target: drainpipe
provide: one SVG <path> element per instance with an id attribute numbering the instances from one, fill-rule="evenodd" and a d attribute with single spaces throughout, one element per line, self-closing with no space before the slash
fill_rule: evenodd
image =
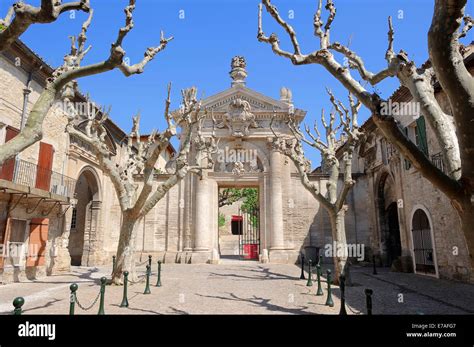
<path id="1" fill-rule="evenodd" d="M 20 128 L 20 132 L 24 128 L 26 123 L 27 117 L 27 109 L 29 98 L 29 96 L 31 92 L 30 84 L 31 84 L 33 72 L 31 70 L 28 74 L 28 77 L 25 88 L 23 90 L 23 104 L 21 117 Z M 18 154 L 15 158 L 15 165 L 13 181 L 16 182 L 16 177 L 18 170 L 19 163 L 18 158 Z"/>
<path id="2" fill-rule="evenodd" d="M 22 110 L 21 121 L 20 129 L 21 131 L 24 127 L 26 123 L 27 117 L 26 115 L 29 98 L 31 91 L 30 85 L 32 80 L 32 76 L 33 72 L 31 70 L 28 75 L 28 79 L 26 85 L 26 86 L 23 90 L 23 106 Z"/>

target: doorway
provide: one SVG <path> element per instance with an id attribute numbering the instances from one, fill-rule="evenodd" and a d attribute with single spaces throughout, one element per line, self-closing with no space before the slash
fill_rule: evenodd
<path id="1" fill-rule="evenodd" d="M 260 252 L 260 224 L 259 201 L 259 189 L 256 187 L 219 187 L 218 192 L 219 196 L 218 199 L 218 250 L 221 259 L 250 260 L 258 260 Z"/>
<path id="2" fill-rule="evenodd" d="M 417 209 L 414 214 L 412 220 L 412 226 L 413 248 L 415 264 L 415 271 L 418 273 L 422 273 L 435 275 L 436 273 L 433 244 L 430 222 L 426 213 L 421 209 Z"/>
<path id="3" fill-rule="evenodd" d="M 91 170 L 87 169 L 80 174 L 75 186 L 75 195 L 78 202 L 72 213 L 68 248 L 71 259 L 71 266 L 90 266 L 90 257 L 92 250 L 92 241 L 96 236 L 96 227 L 98 219 L 97 211 L 93 208 L 95 203 L 99 198 L 99 188 L 97 179 L 95 175 Z"/>

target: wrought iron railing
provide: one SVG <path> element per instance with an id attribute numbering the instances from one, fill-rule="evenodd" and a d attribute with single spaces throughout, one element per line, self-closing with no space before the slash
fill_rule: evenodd
<path id="1" fill-rule="evenodd" d="M 40 167 L 38 165 L 19 159 L 13 159 L 4 163 L 4 165 L 0 167 L 0 178 L 20 185 L 32 187 L 53 193 L 62 196 L 72 198 L 74 195 L 76 180 L 56 172 Z"/>
<path id="2" fill-rule="evenodd" d="M 431 160 L 433 164 L 434 165 L 439 169 L 444 172 L 445 172 L 445 167 L 442 154 L 441 152 L 438 153 L 431 156 Z"/>

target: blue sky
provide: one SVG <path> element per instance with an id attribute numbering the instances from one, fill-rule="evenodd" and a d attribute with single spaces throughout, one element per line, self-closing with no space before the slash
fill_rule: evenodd
<path id="1" fill-rule="evenodd" d="M 280 87 L 285 86 L 292 90 L 295 106 L 308 111 L 307 122 L 313 123 L 323 107 L 331 109 L 324 87 L 330 87 L 339 99 L 346 101 L 347 93 L 324 69 L 316 65 L 295 67 L 287 60 L 273 54 L 269 46 L 256 40 L 258 0 L 137 0 L 137 8 L 134 15 L 135 28 L 126 38 L 124 46 L 132 63 L 140 60 L 146 47 L 158 44 L 161 29 L 176 38 L 147 67 L 145 73 L 127 78 L 117 71 L 81 79 L 79 83 L 82 92 L 89 92 L 94 100 L 100 104 L 112 106 L 111 116 L 115 122 L 128 131 L 131 125 L 131 116 L 140 109 L 142 116 L 142 133 L 164 127 L 163 110 L 167 82 L 173 82 L 172 102 L 174 107 L 178 106 L 180 99 L 180 89 L 194 85 L 198 87 L 200 95 L 209 96 L 228 88 L 230 84 L 229 72 L 231 58 L 236 55 L 246 56 L 248 73 L 247 86 L 278 100 Z M 418 65 L 427 59 L 427 35 L 433 10 L 433 0 L 334 0 L 338 11 L 332 32 L 332 39 L 346 44 L 351 39 L 351 48 L 364 58 L 367 68 L 375 72 L 386 66 L 384 56 L 387 45 L 387 18 L 390 14 L 394 19 L 396 50 L 404 49 Z M 67 14 L 54 24 L 32 26 L 21 39 L 54 67 L 59 66 L 69 47 L 68 35 L 77 34 L 86 15 L 79 12 L 73 20 Z M 83 64 L 93 63 L 107 58 L 110 47 L 124 21 L 123 9 L 128 0 L 90 0 L 96 12 L 88 36 L 88 41 L 93 47 Z M 282 15 L 296 29 L 303 52 L 309 52 L 319 47 L 319 42 L 313 35 L 312 21 L 317 0 L 274 0 Z M 264 28 L 267 35 L 274 31 L 279 34 L 283 47 L 290 48 L 288 37 L 264 11 Z M 383 96 L 388 96 L 398 87 L 398 80 L 390 79 L 377 88 Z M 309 148 L 306 152 L 315 167 L 319 162 L 319 155 Z M 1 0 L 0 13 L 4 14 L 11 1 Z M 361 121 L 367 119 L 368 112 L 361 110 Z M 290 9 L 295 14 L 293 19 L 288 18 Z M 28 0 L 32 4 L 39 4 L 39 0 Z M 184 19 L 180 18 L 180 10 L 184 11 Z"/>

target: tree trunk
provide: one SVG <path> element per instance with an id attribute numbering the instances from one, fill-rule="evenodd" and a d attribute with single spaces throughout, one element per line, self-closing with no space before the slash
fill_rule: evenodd
<path id="1" fill-rule="evenodd" d="M 130 281 L 137 281 L 137 278 L 135 268 L 133 240 L 133 231 L 136 223 L 135 219 L 131 220 L 124 215 L 123 222 L 120 229 L 120 236 L 117 250 L 115 270 L 113 271 L 112 278 L 112 283 L 119 285 L 123 284 L 122 275 L 124 271 L 128 271 L 129 275 L 128 277 Z"/>
<path id="2" fill-rule="evenodd" d="M 341 274 L 345 274 L 346 265 L 347 261 L 347 245 L 345 229 L 345 207 L 339 211 L 334 213 L 329 213 L 330 217 L 332 233 L 333 237 L 333 247 L 336 246 L 336 249 L 333 248 L 334 270 L 333 275 L 333 284 L 339 284 L 339 277 Z"/>

